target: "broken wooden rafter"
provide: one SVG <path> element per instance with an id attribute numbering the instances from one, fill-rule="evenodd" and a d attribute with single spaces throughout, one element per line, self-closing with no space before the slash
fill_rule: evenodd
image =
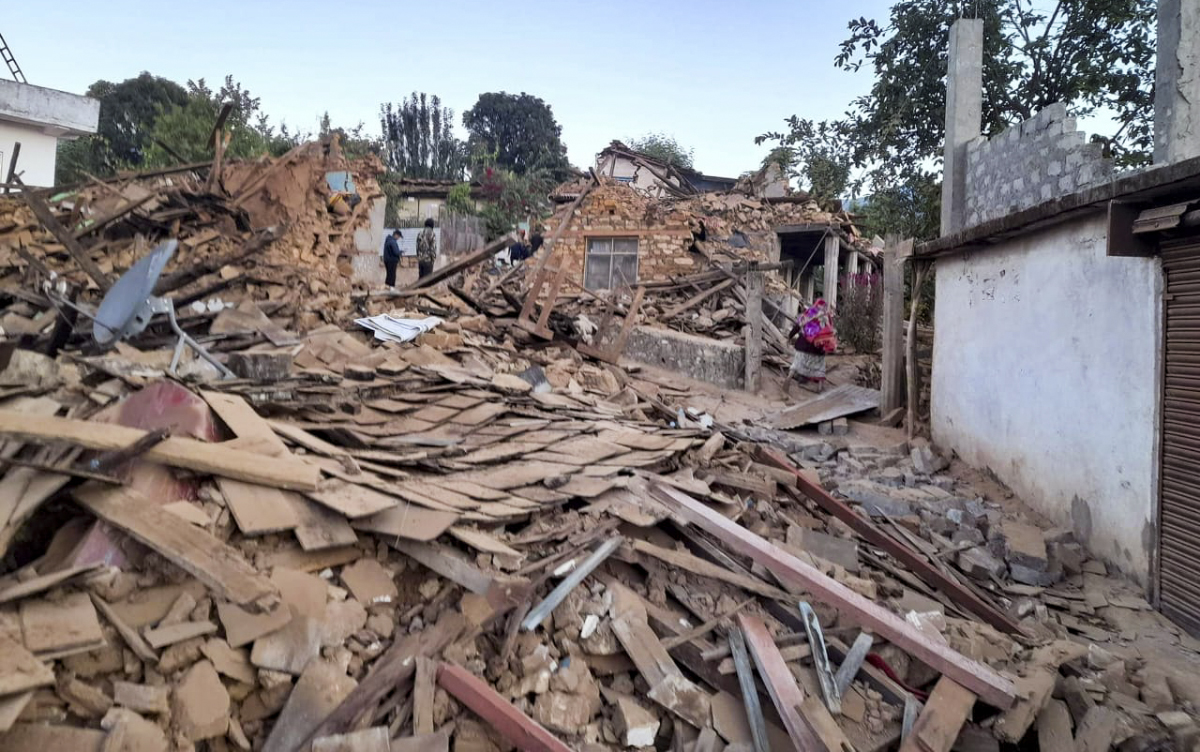
<path id="1" fill-rule="evenodd" d="M 856 513 L 845 503 L 835 498 L 817 484 L 799 472 L 791 462 L 771 449 L 759 447 L 756 453 L 763 462 L 780 468 L 792 474 L 797 488 L 826 512 L 839 519 L 870 544 L 883 550 L 917 575 L 922 581 L 941 592 L 953 602 L 995 628 L 1010 634 L 1024 634 L 1024 630 L 1016 620 L 979 596 L 960 582 L 933 565 L 918 553 L 886 533 L 869 520 Z"/>
<path id="2" fill-rule="evenodd" d="M 299 459 L 262 456 L 212 443 L 181 437 L 171 437 L 150 448 L 142 455 L 144 459 L 197 472 L 217 475 L 267 486 L 304 491 L 316 489 L 320 472 L 317 467 Z M 148 432 L 133 428 L 96 422 L 55 417 L 42 417 L 35 421 L 29 420 L 27 415 L 11 411 L 0 411 L 0 436 L 36 443 L 60 441 L 100 451 L 116 451 L 126 449 L 145 437 Z"/>
<path id="3" fill-rule="evenodd" d="M 524 752 L 570 752 L 570 747 L 564 744 L 538 723 L 515 707 L 484 682 L 463 668 L 454 664 L 442 663 L 437 668 L 437 683 L 448 693 L 491 725 L 494 730 Z"/>
<path id="4" fill-rule="evenodd" d="M 93 281 L 102 292 L 106 292 L 110 286 L 110 282 L 105 274 L 91 258 L 87 251 L 67 228 L 59 221 L 50 207 L 39 194 L 29 190 L 23 190 L 22 197 L 46 230 L 47 230 L 65 247 L 67 251 Z M 14 178 L 19 184 L 21 179 Z"/>
<path id="5" fill-rule="evenodd" d="M 808 751 L 841 752 L 841 750 L 829 750 L 812 728 L 801 712 L 805 697 L 761 619 L 741 613 L 738 617 L 738 624 L 754 662 L 773 702 L 783 721 L 785 728 L 798 750 Z"/>
<path id="6" fill-rule="evenodd" d="M 996 708 L 1005 709 L 1016 700 L 1016 690 L 1012 683 L 989 668 L 928 637 L 893 613 L 857 593 L 693 498 L 669 486 L 659 484 L 649 486 L 656 500 L 662 503 L 679 518 L 697 526 L 720 539 L 736 553 L 749 557 L 769 570 L 777 577 L 812 594 L 814 599 L 836 608 L 841 614 L 901 648 L 914 657 L 953 679 Z"/>

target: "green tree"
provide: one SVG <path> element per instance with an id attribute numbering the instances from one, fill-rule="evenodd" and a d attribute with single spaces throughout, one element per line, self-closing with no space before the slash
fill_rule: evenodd
<path id="1" fill-rule="evenodd" d="M 175 82 L 144 72 L 138 76 L 118 83 L 100 80 L 88 87 L 87 96 L 100 100 L 100 111 L 96 134 L 71 141 L 60 141 L 56 166 L 56 184 L 66 184 L 85 180 L 88 174 L 107 177 L 119 169 L 138 168 L 143 164 L 155 120 L 164 108 L 174 105 L 183 106 L 187 101 L 187 91 Z"/>
<path id="2" fill-rule="evenodd" d="M 464 182 L 453 186 L 448 192 L 445 205 L 447 210 L 453 213 L 459 214 L 470 215 L 475 213 L 475 203 L 471 196 L 471 184 Z"/>
<path id="3" fill-rule="evenodd" d="M 323 139 L 333 135 L 338 135 L 343 154 L 350 159 L 354 159 L 366 156 L 370 154 L 383 155 L 383 140 L 367 135 L 365 126 L 361 121 L 352 128 L 337 127 L 332 124 L 328 110 L 321 117 L 319 136 Z M 286 125 L 281 127 L 286 131 Z"/>
<path id="4" fill-rule="evenodd" d="M 524 93 L 518 95 L 502 92 L 482 93 L 476 104 L 463 114 L 463 123 L 469 134 L 468 149 L 476 160 L 490 161 L 518 175 L 541 170 L 549 171 L 558 181 L 565 179 L 570 171 L 565 148 L 561 140 L 561 127 L 554 118 L 551 108 L 540 98 Z"/>
<path id="5" fill-rule="evenodd" d="M 778 141 L 780 146 L 774 148 L 763 163 L 773 160 L 778 163 L 787 162 L 786 175 L 797 175 L 801 178 L 802 188 L 819 200 L 832 200 L 842 197 L 850 183 L 851 165 L 850 155 L 839 126 L 825 121 L 816 122 L 793 116 L 786 121 L 789 127 L 788 132 L 765 134 L 756 138 L 756 143 L 760 144 L 768 140 Z"/>
<path id="6" fill-rule="evenodd" d="M 1056 102 L 1065 102 L 1073 115 L 1084 116 L 1101 110 L 1115 113 L 1116 132 L 1092 138 L 1105 143 L 1123 167 L 1148 163 L 1152 144 L 1155 0 L 953 0 L 899 0 L 892 5 L 887 23 L 861 18 L 849 22 L 849 35 L 834 60 L 835 66 L 846 71 L 871 70 L 875 79 L 869 92 L 853 101 L 844 119 L 817 124 L 794 117 L 787 121 L 788 131 L 760 137 L 804 149 L 832 148 L 831 157 L 857 171 L 852 190 L 902 206 L 912 198 L 922 205 L 899 226 L 927 227 L 929 187 L 936 183 L 943 148 L 948 34 L 951 23 L 962 15 L 984 19 L 983 131 L 990 136 Z"/>
<path id="7" fill-rule="evenodd" d="M 650 133 L 638 138 L 628 140 L 628 146 L 633 150 L 675 166 L 687 169 L 693 169 L 693 150 L 682 147 L 673 136 L 661 133 Z"/>
<path id="8" fill-rule="evenodd" d="M 482 185 L 483 207 L 479 213 L 485 221 L 488 240 L 499 237 L 509 232 L 520 222 L 528 218 L 543 218 L 549 215 L 551 208 L 548 197 L 557 180 L 551 171 L 542 169 L 520 174 L 496 166 L 488 166 L 481 169 L 479 178 Z"/>
<path id="9" fill-rule="evenodd" d="M 902 182 L 879 190 L 863 201 L 863 206 L 855 212 L 855 223 L 865 234 L 886 237 L 893 234 L 903 238 L 928 239 L 936 237 L 940 232 L 940 216 L 941 182 L 939 177 L 926 172 L 914 174 Z"/>
<path id="10" fill-rule="evenodd" d="M 466 167 L 466 152 L 464 144 L 453 135 L 454 112 L 449 108 L 443 107 L 438 96 L 415 92 L 401 103 L 395 105 L 388 103 L 381 105 L 380 112 L 383 136 L 382 147 L 384 161 L 391 170 L 406 177 L 443 180 L 462 180 Z"/>
<path id="11" fill-rule="evenodd" d="M 177 163 L 177 157 L 187 162 L 200 162 L 212 158 L 212 151 L 208 145 L 208 139 L 221 109 L 226 102 L 233 105 L 224 125 L 225 132 L 231 135 L 225 156 L 232 159 L 257 157 L 270 152 L 274 136 L 266 115 L 259 112 L 260 100 L 252 95 L 229 75 L 219 90 L 212 90 L 203 78 L 188 82 L 188 96 L 186 104 L 168 106 L 156 119 L 151 134 L 151 143 L 146 152 L 145 166 L 150 168 L 169 166 Z M 291 141 L 285 128 L 281 137 L 285 143 Z"/>

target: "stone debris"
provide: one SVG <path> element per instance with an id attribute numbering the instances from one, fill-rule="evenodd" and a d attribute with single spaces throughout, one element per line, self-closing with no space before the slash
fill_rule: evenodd
<path id="1" fill-rule="evenodd" d="M 328 140 L 262 164 L 227 163 L 211 182 L 204 166 L 125 178 L 49 199 L 49 211 L 68 232 L 45 227 L 21 198 L 0 197 L 0 268 L 5 332 L 23 331 L 0 351 L 0 422 L 7 487 L 17 510 L 1 526 L 0 629 L 0 748 L 142 750 L 504 750 L 536 739 L 537 749 L 754 749 L 729 638 L 755 624 L 755 651 L 774 643 L 770 664 L 750 663 L 772 750 L 808 733 L 863 752 L 897 748 L 908 693 L 974 701 L 943 683 L 956 662 L 998 706 L 946 730 L 946 748 L 984 750 L 1044 740 L 1101 752 L 1141 735 L 1194 746 L 1199 694 L 1189 672 L 1136 649 L 1147 629 L 1191 645 L 1072 537 L 977 492 L 936 449 L 921 441 L 860 441 L 856 424 L 842 417 L 801 432 L 781 431 L 694 406 L 690 390 L 561 340 L 545 341 L 515 322 L 534 263 L 506 278 L 466 262 L 438 286 L 379 294 L 353 287 L 346 269 L 363 212 L 331 210 L 326 171 L 350 170 L 363 203 L 378 192 L 370 162 L 349 163 Z M 678 333 L 745 343 L 745 288 L 734 265 L 761 259 L 756 245 L 778 220 L 828 223 L 858 242 L 848 217 L 803 201 L 772 203 L 732 194 L 650 202 L 605 183 L 599 206 L 678 224 L 677 249 L 655 261 L 679 276 L 649 285 L 638 308 L 626 297 L 560 296 L 547 315 L 551 331 L 572 337 L 589 328 L 595 345 L 627 311 Z M 169 235 L 183 244 L 164 276 L 181 318 L 239 376 L 225 380 L 194 358 L 179 380 L 166 379 L 174 341 L 159 324 L 99 354 L 85 331 L 55 331 L 54 294 L 95 305 L 105 282 Z M 877 638 L 832 715 L 821 703 L 813 654 L 795 603 L 813 603 L 834 671 L 864 627 Z M 534 628 L 521 628 L 524 614 L 601 545 L 614 551 Z M 349 326 L 356 316 L 443 319 L 410 343 L 378 342 Z M 728 527 L 685 526 L 666 505 L 665 487 L 685 495 Z M 788 366 L 769 312 L 763 319 L 768 363 Z M 937 651 L 920 661 L 896 645 L 918 634 Z M 812 578 L 812 592 L 778 573 L 793 565 Z M 874 632 L 895 614 L 903 626 L 890 642 Z M 948 722 L 930 702 L 919 728 Z M 79 264 L 79 254 L 102 272 L 96 281 Z M 777 708 L 773 696 L 809 699 Z"/>

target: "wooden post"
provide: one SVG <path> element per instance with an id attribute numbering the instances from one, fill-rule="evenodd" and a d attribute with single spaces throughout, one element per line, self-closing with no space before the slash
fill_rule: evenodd
<path id="1" fill-rule="evenodd" d="M 812 269 L 808 269 L 803 272 L 802 290 L 801 291 L 805 305 L 812 305 L 815 301 L 815 275 Z"/>
<path id="2" fill-rule="evenodd" d="M 885 246 L 883 253 L 883 300 L 881 397 L 880 412 L 885 417 L 904 405 L 903 379 L 904 325 L 904 264 L 907 249 L 911 249 L 913 243 L 911 239 L 900 242 L 893 236 Z"/>
<path id="3" fill-rule="evenodd" d="M 823 298 L 830 307 L 836 309 L 837 303 L 837 290 L 839 271 L 840 238 L 831 232 L 826 237 L 824 243 L 825 250 L 824 283 Z"/>
<path id="4" fill-rule="evenodd" d="M 859 273 L 860 259 L 860 254 L 856 251 L 851 251 L 848 257 L 847 264 L 847 274 L 852 277 Z"/>
<path id="5" fill-rule="evenodd" d="M 907 429 L 910 440 L 916 436 L 917 431 L 919 399 L 920 395 L 919 372 L 917 365 L 916 321 L 920 291 L 925 279 L 929 262 L 918 262 L 914 264 L 911 307 L 907 324 L 905 361 L 906 367 L 908 401 L 907 410 Z"/>
<path id="6" fill-rule="evenodd" d="M 762 299 L 764 287 L 764 273 L 753 269 L 747 272 L 745 281 L 746 295 L 745 324 L 744 333 L 745 345 L 744 349 L 745 355 L 744 387 L 748 392 L 755 393 L 760 389 L 763 342 L 763 330 Z"/>

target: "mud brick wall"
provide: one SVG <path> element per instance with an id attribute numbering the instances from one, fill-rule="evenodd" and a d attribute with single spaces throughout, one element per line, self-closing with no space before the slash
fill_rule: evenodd
<path id="1" fill-rule="evenodd" d="M 554 258 L 564 259 L 573 279 L 582 285 L 588 238 L 634 237 L 638 238 L 638 282 L 663 280 L 672 276 L 697 272 L 703 259 L 688 251 L 694 241 L 688 213 L 665 209 L 663 203 L 650 201 L 625 185 L 607 183 L 593 189 L 578 208 L 555 245 Z M 544 235 L 549 239 L 567 210 L 564 205 L 548 222 Z"/>
<path id="2" fill-rule="evenodd" d="M 965 205 L 966 216 L 965 227 L 971 227 L 1110 180 L 1113 176 L 1112 160 L 1103 157 L 1101 144 L 1086 142 L 1084 133 L 1077 129 L 1075 118 L 1068 118 L 1065 105 L 1057 103 L 1042 110 L 1030 119 L 1011 127 L 991 138 L 979 137 L 967 145 Z"/>

